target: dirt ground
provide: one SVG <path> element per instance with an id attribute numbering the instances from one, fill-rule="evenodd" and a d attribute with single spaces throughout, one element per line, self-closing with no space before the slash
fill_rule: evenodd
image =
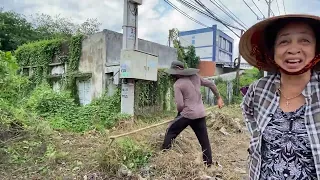
<path id="1" fill-rule="evenodd" d="M 240 110 L 238 106 L 229 106 L 222 109 L 215 108 L 208 113 L 207 124 L 215 165 L 210 168 L 205 168 L 202 163 L 202 158 L 201 149 L 197 139 L 193 132 L 189 127 L 179 135 L 171 151 L 161 152 L 160 148 L 167 125 L 164 125 L 150 129 L 128 136 L 136 141 L 141 142 L 155 149 L 155 154 L 151 159 L 150 166 L 150 174 L 149 178 L 134 177 L 124 179 L 150 179 L 159 180 L 166 179 L 170 180 L 187 179 L 216 179 L 231 180 L 246 179 L 247 153 L 249 138 L 243 122 Z M 83 134 L 61 133 L 54 137 L 55 146 L 58 151 L 54 154 L 54 161 L 40 164 L 32 164 L 28 167 L 22 167 L 14 166 L 0 170 L 0 179 L 6 180 L 17 179 L 57 179 L 62 180 L 83 179 L 87 180 L 110 179 L 122 179 L 117 177 L 111 178 L 111 175 L 106 175 L 99 165 L 102 150 L 107 147 L 110 147 L 108 137 L 111 135 L 119 134 L 150 125 L 146 123 L 138 123 L 132 122 L 123 123 L 113 130 L 102 134 L 94 131 Z M 163 119 L 168 120 L 168 117 Z"/>

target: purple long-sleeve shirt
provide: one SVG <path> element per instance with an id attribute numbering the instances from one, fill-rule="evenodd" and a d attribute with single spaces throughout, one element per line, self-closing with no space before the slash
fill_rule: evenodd
<path id="1" fill-rule="evenodd" d="M 179 78 L 174 84 L 174 94 L 178 112 L 181 112 L 181 115 L 186 118 L 191 119 L 196 119 L 201 118 L 206 116 L 205 109 L 204 104 L 203 106 L 202 96 L 200 90 L 200 86 L 205 86 L 210 88 L 211 89 L 215 87 L 214 83 L 208 80 L 204 79 L 198 75 L 194 75 L 192 76 L 188 76 Z"/>

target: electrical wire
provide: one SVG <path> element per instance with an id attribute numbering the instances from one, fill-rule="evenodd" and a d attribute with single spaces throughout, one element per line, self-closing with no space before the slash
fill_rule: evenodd
<path id="1" fill-rule="evenodd" d="M 253 13 L 256 15 L 257 19 L 261 19 L 260 18 L 253 9 L 249 6 L 245 0 L 242 0 L 246 5 L 252 12 Z"/>
<path id="2" fill-rule="evenodd" d="M 283 6 L 285 15 L 286 13 L 285 3 L 284 0 L 283 1 Z"/>
<path id="3" fill-rule="evenodd" d="M 226 9 L 238 20 L 245 26 L 247 27 L 247 25 L 233 13 L 230 9 L 221 2 L 221 0 L 218 0 L 221 5 Z"/>
<path id="4" fill-rule="evenodd" d="M 214 17 L 217 18 L 215 19 L 226 27 L 238 37 L 240 38 L 240 36 L 231 29 L 230 26 L 221 21 L 220 19 L 214 16 L 214 15 L 201 1 L 197 0 L 194 1 L 196 2 L 204 9 L 210 14 Z"/>
<path id="5" fill-rule="evenodd" d="M 198 7 L 185 0 L 176 0 L 178 1 L 190 9 L 196 11 L 212 20 L 218 21 L 219 22 L 224 25 L 226 25 L 233 28 L 238 30 L 242 30 L 242 29 L 233 25 L 232 25 L 229 23 L 223 20 L 222 21 L 220 17 L 219 17 L 213 12 L 209 10 L 210 12 L 210 13 L 205 9 L 205 11 L 204 11 L 199 8 L 203 8 L 204 9 L 202 6 Z M 201 1 L 200 3 L 203 5 Z M 199 2 L 197 1 L 196 1 L 197 3 Z M 200 5 L 199 3 L 198 5 Z"/>
<path id="6" fill-rule="evenodd" d="M 279 12 L 279 15 L 281 15 L 280 8 L 279 7 L 278 0 L 276 0 L 277 7 Z"/>
<path id="7" fill-rule="evenodd" d="M 270 4 L 270 10 L 273 15 L 273 17 L 275 15 L 274 12 L 272 11 L 271 4 Z M 265 0 L 266 3 L 269 6 L 269 2 L 267 0 Z M 270 2 L 271 3 L 271 2 Z"/>
<path id="8" fill-rule="evenodd" d="M 205 27 L 210 27 L 193 18 L 184 12 L 168 0 L 163 0 L 167 3 L 173 8 L 179 12 L 186 17 L 195 22 L 199 24 L 200 25 L 201 25 Z"/>
<path id="9" fill-rule="evenodd" d="M 247 28 L 240 22 L 231 15 L 218 3 L 217 2 L 216 0 L 210 0 L 210 2 L 220 9 L 222 11 L 228 16 L 242 27 L 245 29 Z"/>
<path id="10" fill-rule="evenodd" d="M 216 21 L 215 17 L 212 16 L 206 12 L 200 9 L 203 7 L 197 7 L 197 5 L 191 3 L 185 0 L 176 0 L 178 1 L 193 11 L 197 12 L 198 14 L 203 15 L 210 19 L 210 20 L 214 19 Z M 233 25 L 229 24 L 226 20 L 224 20 L 216 14 L 214 12 L 213 14 L 218 18 L 220 18 L 220 20 L 229 25 L 231 26 Z M 234 26 L 233 26 L 233 28 L 238 28 Z"/>
<path id="11" fill-rule="evenodd" d="M 263 13 L 254 1 L 255 0 L 252 0 L 253 3 L 260 12 L 262 15 L 264 19 L 265 17 Z"/>

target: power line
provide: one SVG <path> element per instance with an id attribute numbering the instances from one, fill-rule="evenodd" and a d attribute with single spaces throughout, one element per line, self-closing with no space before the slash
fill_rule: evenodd
<path id="1" fill-rule="evenodd" d="M 199 21 L 198 21 L 187 14 L 180 9 L 168 0 L 163 0 L 167 3 L 173 8 L 179 12 L 186 17 L 195 22 L 205 27 L 210 27 L 204 24 Z"/>
<path id="2" fill-rule="evenodd" d="M 232 11 L 219 0 L 218 0 L 222 6 L 226 9 L 238 20 L 244 25 L 247 27 L 247 25 L 242 21 L 240 21 L 242 20 L 238 18 Z"/>
<path id="3" fill-rule="evenodd" d="M 211 0 L 210 1 L 210 2 L 220 9 L 222 11 L 233 20 L 245 29 L 247 28 L 232 16 L 221 6 L 219 6 L 221 5 L 217 3 L 216 0 L 214 0 L 214 2 Z"/>
<path id="4" fill-rule="evenodd" d="M 275 15 L 271 8 L 271 3 L 273 0 L 271 2 L 270 0 L 270 5 L 269 4 L 269 2 L 266 0 L 265 1 L 267 5 L 270 6 L 270 9 L 270 10 L 274 17 L 274 15 Z"/>
<path id="5" fill-rule="evenodd" d="M 285 15 L 286 13 L 285 3 L 284 0 L 283 1 L 283 6 Z"/>
<path id="6" fill-rule="evenodd" d="M 220 20 L 223 18 L 221 18 L 217 15 L 211 11 L 209 10 L 210 11 L 208 14 L 208 11 L 204 8 L 202 6 L 202 5 L 204 6 L 200 1 L 201 5 L 199 4 L 197 4 L 201 6 L 202 7 L 199 7 L 205 9 L 205 11 L 204 11 L 200 9 L 195 5 L 191 4 L 192 3 L 185 1 L 187 0 L 176 0 L 178 1 L 187 7 L 192 10 L 194 10 L 207 17 L 211 19 L 212 21 L 212 19 L 219 22 L 224 25 L 231 27 L 235 29 L 241 30 L 243 30 L 223 20 Z M 196 0 L 195 1 L 198 3 L 198 1 Z"/>
<path id="7" fill-rule="evenodd" d="M 201 7 L 197 7 L 197 5 L 191 3 L 185 0 L 176 0 L 178 1 L 193 11 L 196 11 L 198 14 L 203 15 L 212 20 L 212 19 L 216 20 L 215 17 L 213 17 L 209 14 L 206 12 L 202 10 L 201 11 Z M 227 24 L 229 24 L 231 27 L 232 25 L 228 23 L 228 22 L 217 15 L 218 14 L 212 13 L 216 15 L 215 16 Z M 234 28 L 236 28 L 235 26 Z"/>
<path id="8" fill-rule="evenodd" d="M 262 14 L 263 18 L 265 18 L 264 14 L 262 12 L 259 7 L 258 7 L 254 1 L 255 0 L 252 0 L 252 1 L 256 7 L 260 12 Z"/>
<path id="9" fill-rule="evenodd" d="M 216 14 L 214 13 L 212 13 L 216 16 L 211 16 L 213 15 L 209 14 L 205 11 L 201 10 L 201 7 L 197 7 L 196 5 L 192 4 L 189 2 L 185 0 L 176 0 L 178 1 L 190 9 L 199 13 L 207 17 L 212 20 L 212 19 L 216 20 L 216 18 L 218 18 L 226 24 L 230 25 L 231 26 L 233 25 L 229 24 L 226 20 L 224 20 Z M 238 28 L 234 26 L 232 27 L 234 28 Z"/>
<path id="10" fill-rule="evenodd" d="M 243 1 L 250 10 L 256 15 L 257 19 L 261 19 L 260 18 L 253 9 L 249 6 L 245 0 L 243 0 Z"/>
<path id="11" fill-rule="evenodd" d="M 216 18 L 216 20 L 222 24 L 235 34 L 236 36 L 240 38 L 240 36 L 231 29 L 228 25 L 223 22 L 218 18 L 214 16 L 214 15 L 201 1 L 197 0 L 195 0 L 198 4 L 210 14 L 214 17 Z"/>
<path id="12" fill-rule="evenodd" d="M 279 3 L 278 5 L 278 0 L 276 0 L 277 7 L 279 12 L 279 16 L 281 13 L 280 12 Z"/>

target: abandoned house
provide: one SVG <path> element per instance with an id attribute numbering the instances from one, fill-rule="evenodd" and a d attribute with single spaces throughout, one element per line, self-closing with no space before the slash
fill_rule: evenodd
<path id="1" fill-rule="evenodd" d="M 77 78 L 77 85 L 80 104 L 83 105 L 89 104 L 93 98 L 98 97 L 104 92 L 107 91 L 109 95 L 113 94 L 119 82 L 120 56 L 122 45 L 122 40 L 123 34 L 108 30 L 104 30 L 84 38 L 82 42 L 82 52 L 79 64 L 79 72 L 84 74 L 87 76 Z M 171 62 L 177 59 L 177 53 L 176 49 L 145 40 L 139 39 L 138 42 L 138 50 L 143 51 L 158 56 L 158 68 L 165 68 L 170 67 Z M 51 76 L 56 76 L 61 78 L 56 78 L 53 82 L 53 90 L 58 91 L 61 89 L 62 85 L 60 80 L 66 72 L 67 68 L 65 63 L 54 62 L 49 65 Z M 23 68 L 23 71 L 29 71 L 29 74 L 32 73 L 32 68 Z"/>

